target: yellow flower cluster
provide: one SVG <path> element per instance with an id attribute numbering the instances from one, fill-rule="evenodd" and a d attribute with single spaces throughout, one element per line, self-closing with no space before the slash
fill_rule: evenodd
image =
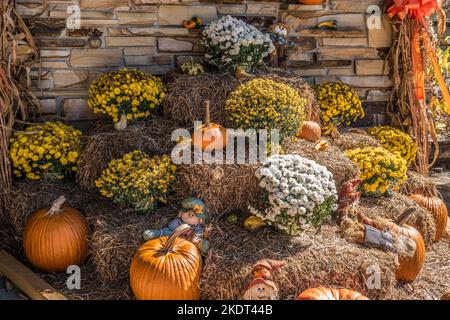
<path id="1" fill-rule="evenodd" d="M 386 126 L 381 126 L 377 127 L 368 129 L 369 134 L 375 137 L 381 144 L 385 148 L 391 152 L 399 155 L 405 159 L 408 166 L 413 162 L 416 157 L 417 151 L 417 145 L 413 141 L 411 137 L 407 134 L 398 129 L 392 127 Z"/>
<path id="2" fill-rule="evenodd" d="M 345 124 L 347 126 L 358 119 L 364 118 L 365 114 L 364 110 L 362 107 L 362 103 L 357 94 L 351 87 L 341 82 L 325 82 L 318 87 L 316 91 L 317 100 L 320 106 L 322 113 L 322 119 L 324 124 L 323 128 L 324 134 L 330 134 L 337 126 Z"/>
<path id="3" fill-rule="evenodd" d="M 281 138 L 295 135 L 301 127 L 305 118 L 305 112 L 306 100 L 300 96 L 296 90 L 286 84 L 273 81 L 269 79 L 263 79 L 259 78 L 250 81 L 239 86 L 230 96 L 226 102 L 226 107 L 227 119 L 234 128 L 245 129 L 279 129 Z"/>
<path id="4" fill-rule="evenodd" d="M 140 151 L 135 151 L 123 156 L 122 158 L 114 160 L 109 163 L 108 168 L 103 171 L 100 177 L 96 182 L 96 185 L 102 195 L 113 200 L 116 204 L 133 207 L 135 210 L 143 212 L 154 209 L 158 203 L 165 203 L 167 194 L 171 183 L 175 180 L 176 165 L 172 164 L 169 156 L 155 156 L 151 158 L 146 154 Z"/>
<path id="5" fill-rule="evenodd" d="M 369 196 L 376 196 L 389 195 L 393 190 L 397 190 L 407 179 L 407 165 L 405 160 L 401 157 L 388 151 L 382 147 L 366 147 L 346 151 L 346 156 L 352 161 L 359 166 L 361 172 L 360 177 L 363 181 L 362 185 L 363 193 Z"/>
<path id="6" fill-rule="evenodd" d="M 25 177 L 31 180 L 39 180 L 43 178 L 54 180 L 60 180 L 66 178 L 72 173 L 77 171 L 77 165 L 81 143 L 80 137 L 82 133 L 71 126 L 58 122 L 47 122 L 47 123 L 29 126 L 22 132 L 16 132 L 10 142 L 10 157 L 12 161 L 13 168 L 13 172 L 16 177 Z"/>
<path id="7" fill-rule="evenodd" d="M 133 69 L 123 69 L 105 74 L 91 83 L 89 90 L 89 98 L 88 103 L 89 107 L 93 109 L 95 113 L 102 113 L 111 116 L 114 122 L 118 122 L 123 114 L 128 120 L 137 119 L 143 119 L 147 118 L 151 115 L 153 110 L 161 104 L 165 96 L 163 89 L 163 85 L 160 79 L 144 72 Z"/>

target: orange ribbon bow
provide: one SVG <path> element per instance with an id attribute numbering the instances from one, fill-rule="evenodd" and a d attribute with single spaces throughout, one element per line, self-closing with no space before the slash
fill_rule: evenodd
<path id="1" fill-rule="evenodd" d="M 392 18 L 396 15 L 402 20 L 408 16 L 409 13 L 410 18 L 419 21 L 425 27 L 425 17 L 429 17 L 434 14 L 435 11 L 440 10 L 440 1 L 436 0 L 394 0 L 392 6 L 388 10 L 388 15 Z"/>

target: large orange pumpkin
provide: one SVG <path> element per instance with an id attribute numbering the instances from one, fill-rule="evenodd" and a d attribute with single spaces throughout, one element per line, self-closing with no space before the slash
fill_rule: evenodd
<path id="1" fill-rule="evenodd" d="M 202 262 L 200 253 L 197 247 L 189 241 L 179 238 L 180 235 L 191 228 L 187 225 L 180 225 L 170 237 L 162 237 L 149 241 L 140 247 L 133 259 L 130 270 L 130 282 L 131 288 L 137 299 L 142 300 L 199 300 L 200 296 L 199 283 L 201 274 Z"/>
<path id="2" fill-rule="evenodd" d="M 414 255 L 411 257 L 403 257 L 399 258 L 399 263 L 400 265 L 396 277 L 399 281 L 411 282 L 415 280 L 419 274 L 425 261 L 426 248 L 424 240 L 419 231 L 412 227 L 405 224 L 411 215 L 415 210 L 415 208 L 409 208 L 400 215 L 396 221 L 388 221 L 385 226 L 393 232 L 399 235 L 402 235 L 414 241 L 416 245 L 416 249 Z M 367 217 L 360 213 L 358 213 L 362 219 L 361 222 L 373 226 L 377 226 L 377 222 Z"/>
<path id="3" fill-rule="evenodd" d="M 311 288 L 304 291 L 298 296 L 296 300 L 369 300 L 367 297 L 355 291 L 347 289 L 336 289 L 321 287 L 317 288 Z"/>
<path id="4" fill-rule="evenodd" d="M 419 205 L 424 208 L 431 212 L 434 218 L 436 225 L 436 230 L 435 241 L 439 241 L 443 237 L 445 233 L 448 220 L 448 210 L 444 202 L 440 198 L 432 196 L 426 196 L 418 194 L 415 194 L 410 196 L 411 199 Z"/>
<path id="5" fill-rule="evenodd" d="M 316 142 L 320 140 L 322 135 L 322 130 L 319 124 L 313 121 L 305 121 L 300 132 L 298 135 L 298 137 L 306 140 L 312 142 Z"/>
<path id="6" fill-rule="evenodd" d="M 228 139 L 227 130 L 219 124 L 211 123 L 210 118 L 210 102 L 206 100 L 206 111 L 205 124 L 197 128 L 194 132 L 192 139 L 193 144 L 195 148 L 204 151 L 210 151 L 215 150 L 219 151 L 224 149 L 228 143 Z"/>
<path id="7" fill-rule="evenodd" d="M 27 222 L 23 236 L 23 246 L 26 257 L 34 266 L 43 271 L 48 272 L 66 272 L 67 268 L 72 265 L 80 265 L 83 263 L 88 251 L 88 227 L 85 218 L 78 210 L 68 207 L 62 207 L 65 201 L 65 197 L 61 196 L 55 201 L 50 209 L 43 209 L 33 213 Z"/>

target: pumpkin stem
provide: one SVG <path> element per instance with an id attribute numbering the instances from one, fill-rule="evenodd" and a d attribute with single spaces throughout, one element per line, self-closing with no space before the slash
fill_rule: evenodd
<path id="1" fill-rule="evenodd" d="M 188 231 L 191 230 L 191 226 L 190 226 L 187 224 L 182 224 L 175 229 L 173 233 L 168 239 L 164 245 L 161 251 L 165 253 L 170 252 L 176 239 L 183 234 Z"/>
<path id="2" fill-rule="evenodd" d="M 395 223 L 400 226 L 404 225 L 411 217 L 412 213 L 414 213 L 416 210 L 417 209 L 412 207 L 407 209 L 395 220 Z"/>
<path id="3" fill-rule="evenodd" d="M 206 101 L 205 102 L 206 113 L 205 116 L 205 121 L 206 127 L 210 127 L 211 120 L 210 115 L 210 101 L 208 100 Z"/>
<path id="4" fill-rule="evenodd" d="M 61 196 L 55 200 L 52 205 L 50 209 L 47 214 L 48 215 L 50 216 L 56 214 L 60 212 L 61 210 L 62 205 L 65 203 L 66 199 L 64 196 Z"/>

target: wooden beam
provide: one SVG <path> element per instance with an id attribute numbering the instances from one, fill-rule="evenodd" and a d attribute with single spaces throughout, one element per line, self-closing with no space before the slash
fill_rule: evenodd
<path id="1" fill-rule="evenodd" d="M 68 300 L 65 296 L 60 293 L 32 271 L 9 254 L 4 250 L 0 250 L 0 273 L 33 300 Z"/>

